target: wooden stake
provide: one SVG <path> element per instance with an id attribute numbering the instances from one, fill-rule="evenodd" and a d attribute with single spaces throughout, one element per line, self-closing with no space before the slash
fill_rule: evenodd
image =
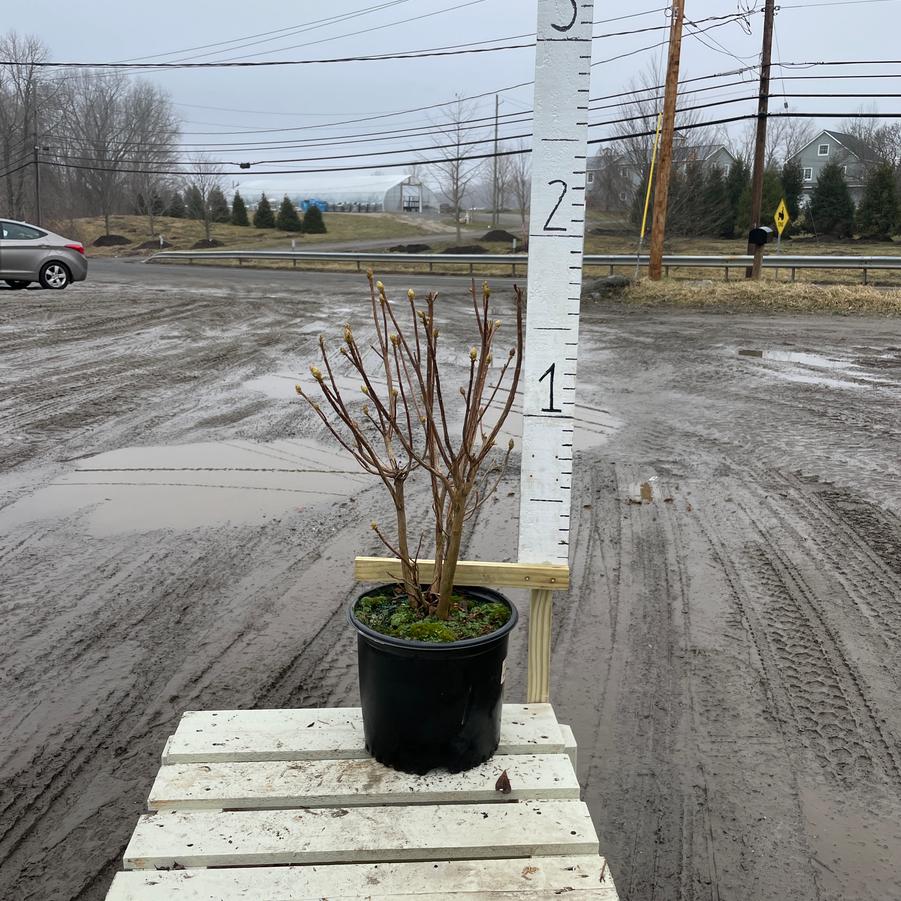
<path id="1" fill-rule="evenodd" d="M 548 703 L 550 696 L 550 659 L 553 598 L 551 590 L 533 589 L 531 593 L 526 703 Z"/>
<path id="2" fill-rule="evenodd" d="M 674 0 L 672 7 L 672 18 L 664 102 L 662 135 L 660 151 L 658 179 L 654 197 L 652 229 L 648 275 L 650 279 L 657 281 L 661 279 L 663 249 L 667 212 L 669 184 L 671 176 L 673 141 L 677 98 L 684 9 L 684 0 Z"/>

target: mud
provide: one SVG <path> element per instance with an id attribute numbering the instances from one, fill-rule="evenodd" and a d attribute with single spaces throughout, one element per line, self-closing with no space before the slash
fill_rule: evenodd
<path id="1" fill-rule="evenodd" d="M 901 897 L 901 460 L 901 329 L 896 319 L 699 314 L 588 304 L 583 320 L 579 417 L 590 434 L 577 452 L 572 535 L 573 589 L 555 600 L 553 701 L 577 734 L 582 783 L 616 882 L 624 899 L 892 899 Z M 353 554 L 380 552 L 368 523 L 387 514 L 380 491 L 322 443 L 323 433 L 291 389 L 313 355 L 319 329 L 364 309 L 349 280 L 289 282 L 262 272 L 235 282 L 139 285 L 101 278 L 65 292 L 0 292 L 0 897 L 12 901 L 92 901 L 103 897 L 150 787 L 164 741 L 184 709 L 356 704 L 354 645 L 342 609 L 355 591 L 350 563 Z M 514 558 L 519 480 L 514 468 L 475 523 L 468 554 L 502 560 Z M 465 304 L 459 282 L 444 288 L 442 335 L 461 335 Z M 508 696 L 522 697 L 525 682 L 524 627 L 511 645 Z M 427 497 L 417 489 L 412 505 L 424 510 Z"/>

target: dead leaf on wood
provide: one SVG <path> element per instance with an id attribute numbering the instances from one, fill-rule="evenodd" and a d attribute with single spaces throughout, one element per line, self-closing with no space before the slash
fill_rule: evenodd
<path id="1" fill-rule="evenodd" d="M 507 794 L 511 793 L 512 789 L 511 783 L 506 768 L 498 778 L 495 785 L 495 790 Z"/>
<path id="2" fill-rule="evenodd" d="M 524 867 L 521 875 L 524 879 L 529 880 L 533 874 L 539 871 L 539 867 L 529 866 Z"/>
<path id="3" fill-rule="evenodd" d="M 649 482 L 645 482 L 640 485 L 640 491 L 641 501 L 649 503 L 653 500 L 652 488 Z"/>

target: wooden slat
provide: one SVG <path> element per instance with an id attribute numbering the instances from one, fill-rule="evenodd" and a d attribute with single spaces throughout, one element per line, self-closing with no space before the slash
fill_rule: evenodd
<path id="1" fill-rule="evenodd" d="M 538 801 L 512 804 L 300 809 L 291 811 L 177 812 L 152 814 L 141 817 L 123 858 L 127 870 L 166 867 L 253 866 L 264 865 L 493 858 L 599 853 L 597 837 L 586 805 L 578 801 Z"/>
<path id="2" fill-rule="evenodd" d="M 574 771 L 578 773 L 578 749 L 576 740 L 572 728 L 567 725 L 561 724 L 560 727 L 564 740 L 564 748 L 565 752 L 569 757 Z"/>
<path id="3" fill-rule="evenodd" d="M 346 865 L 265 867 L 249 869 L 150 871 L 136 871 L 117 874 L 106 901 L 271 901 L 306 901 L 343 898 L 402 899 L 409 901 L 429 901 L 433 898 L 473 896 L 503 901 L 507 898 L 582 897 L 606 901 L 617 901 L 612 879 L 601 858 L 596 856 L 572 856 L 513 859 Z M 602 868 L 605 873 L 604 884 L 599 881 Z"/>
<path id="4" fill-rule="evenodd" d="M 569 588 L 569 569 L 568 565 L 481 562 L 475 561 L 458 561 L 453 582 L 461 586 L 479 586 L 522 588 L 538 588 L 550 590 L 565 590 Z M 400 560 L 377 557 L 356 557 L 355 562 L 355 576 L 358 581 L 369 582 L 383 582 L 402 579 Z M 434 560 L 418 560 L 419 576 L 423 584 L 431 581 L 434 569 Z"/>
<path id="5" fill-rule="evenodd" d="M 180 764 L 162 767 L 155 780 L 147 805 L 149 810 L 228 809 L 365 806 L 387 804 L 412 804 L 469 803 L 553 799 L 578 799 L 581 791 L 569 757 L 566 753 L 554 755 L 498 755 L 482 765 L 458 774 L 436 770 L 422 777 L 391 770 L 371 759 L 281 761 L 275 762 Z M 499 776 L 506 770 L 513 791 L 503 794 L 494 788 Z"/>
<path id="6" fill-rule="evenodd" d="M 167 743 L 162 762 L 166 764 L 242 761 L 368 758 L 364 745 L 360 708 L 323 708 L 319 709 L 222 711 L 185 712 L 175 733 Z M 504 705 L 499 754 L 537 753 L 548 754 L 561 753 L 564 749 L 563 738 L 551 705 L 546 704 L 531 705 Z"/>

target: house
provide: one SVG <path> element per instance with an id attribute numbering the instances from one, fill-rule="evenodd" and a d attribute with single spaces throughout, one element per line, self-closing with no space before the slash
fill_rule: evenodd
<path id="1" fill-rule="evenodd" d="M 647 160 L 638 161 L 629 154 L 618 154 L 603 150 L 587 162 L 586 185 L 590 194 L 604 210 L 621 209 L 628 206 L 645 178 L 650 167 L 650 149 L 647 149 Z M 691 145 L 678 143 L 673 146 L 673 169 L 684 168 L 693 163 L 697 163 L 706 171 L 716 166 L 725 174 L 736 160 L 733 154 L 722 144 Z"/>
<path id="2" fill-rule="evenodd" d="M 828 130 L 823 130 L 812 140 L 789 158 L 787 162 L 798 163 L 802 168 L 803 188 L 801 200 L 804 205 L 809 201 L 812 190 L 823 167 L 829 163 L 838 163 L 841 167 L 854 203 L 858 205 L 863 196 L 866 177 L 871 167 L 879 162 L 876 152 L 863 141 L 851 134 Z"/>

